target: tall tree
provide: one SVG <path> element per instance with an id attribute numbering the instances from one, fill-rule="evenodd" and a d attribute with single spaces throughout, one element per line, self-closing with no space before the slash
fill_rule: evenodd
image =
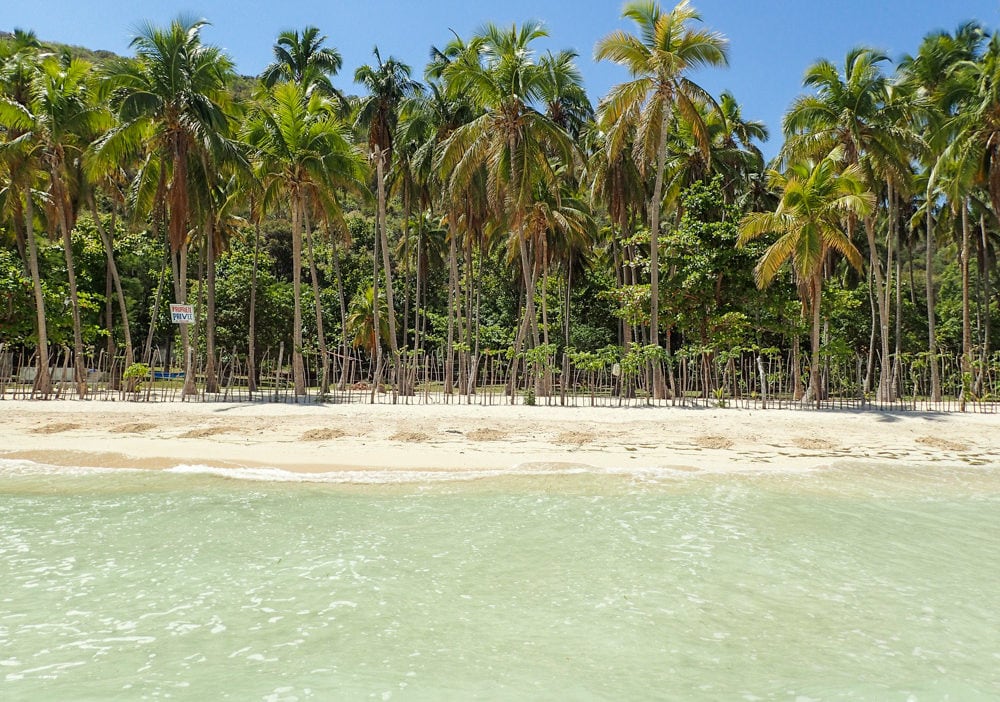
<path id="1" fill-rule="evenodd" d="M 979 57 L 986 35 L 979 24 L 971 22 L 959 26 L 954 34 L 943 31 L 934 32 L 925 36 L 916 54 L 904 56 L 900 63 L 900 76 L 903 83 L 921 96 L 926 109 L 914 115 L 913 129 L 927 135 L 928 148 L 919 158 L 924 171 L 922 181 L 925 185 L 924 212 L 926 236 L 925 267 L 928 334 L 928 350 L 931 372 L 931 401 L 939 402 L 942 397 L 936 333 L 936 294 L 934 276 L 935 228 L 935 213 L 938 191 L 934 176 L 949 144 L 953 142 L 959 122 L 955 117 L 960 103 L 959 98 L 968 96 L 969 90 L 956 90 L 953 81 L 958 66 L 967 65 Z M 967 146 L 976 142 L 972 140 L 962 140 Z M 963 147 L 959 153 L 972 153 Z"/>
<path id="2" fill-rule="evenodd" d="M 870 189 L 880 191 L 885 182 L 902 180 L 909 176 L 909 162 L 914 150 L 907 147 L 917 140 L 887 112 L 889 80 L 880 67 L 889 58 L 873 49 L 861 47 L 847 52 L 842 73 L 831 61 L 820 60 L 807 69 L 803 83 L 817 92 L 796 98 L 784 119 L 786 142 L 782 150 L 784 158 L 793 161 L 807 157 L 821 158 L 838 146 L 847 164 L 858 166 Z M 889 313 L 886 294 L 886 281 L 876 241 L 874 210 L 863 222 L 869 248 L 869 266 L 874 279 L 881 351 L 878 395 L 880 399 L 891 399 L 891 378 Z"/>
<path id="3" fill-rule="evenodd" d="M 687 76 L 696 68 L 728 65 L 727 41 L 721 34 L 691 26 L 702 18 L 688 0 L 683 0 L 666 14 L 655 0 L 636 0 L 625 5 L 622 16 L 637 24 L 638 36 L 618 30 L 601 39 L 595 47 L 595 60 L 610 60 L 626 68 L 634 79 L 614 87 L 598 107 L 600 121 L 605 127 L 623 119 L 636 122 L 638 132 L 633 146 L 638 152 L 636 159 L 645 172 L 652 161 L 655 177 L 649 209 L 650 227 L 650 340 L 659 344 L 659 269 L 658 248 L 668 131 L 674 110 L 678 111 L 690 122 L 697 143 L 708 158 L 710 147 L 709 135 L 698 107 L 699 103 L 712 102 L 711 97 Z M 658 379 L 656 393 L 663 396 L 662 380 Z"/>
<path id="4" fill-rule="evenodd" d="M 399 116 L 399 108 L 404 99 L 419 92 L 421 88 L 420 84 L 411 78 L 411 67 L 390 56 L 384 62 L 377 47 L 373 51 L 376 61 L 375 65 L 363 65 L 355 71 L 355 81 L 363 86 L 369 93 L 357 104 L 356 125 L 367 132 L 370 159 L 375 167 L 377 198 L 377 225 L 375 265 L 378 266 L 378 249 L 381 248 L 385 282 L 390 343 L 397 375 L 400 370 L 400 359 L 396 323 L 391 262 L 386 227 L 386 198 L 387 180 L 392 162 L 394 139 Z M 374 282 L 375 288 L 372 298 L 377 328 L 379 315 L 377 286 L 378 278 L 376 273 Z M 398 391 L 398 378 L 393 391 Z"/>
<path id="5" fill-rule="evenodd" d="M 39 267 L 37 242 L 35 236 L 35 195 L 40 176 L 45 173 L 39 161 L 39 152 L 21 129 L 13 126 L 4 126 L 5 137 L 0 148 L 0 173 L 4 178 L 4 218 L 9 220 L 14 231 L 19 251 L 31 278 L 35 305 L 36 361 L 36 373 L 33 392 L 45 397 L 51 392 L 47 322 L 44 293 Z M 0 86 L 3 92 L 4 112 L 21 120 L 20 113 L 30 101 L 30 87 L 38 70 L 40 44 L 33 33 L 16 30 L 11 38 L 0 40 Z"/>
<path id="6" fill-rule="evenodd" d="M 280 33 L 273 47 L 274 61 L 265 68 L 261 75 L 261 79 L 264 85 L 269 88 L 280 82 L 295 82 L 307 91 L 318 90 L 327 96 L 343 100 L 342 94 L 332 85 L 331 77 L 337 74 L 342 66 L 342 56 L 336 48 L 323 46 L 326 38 L 316 26 L 306 26 L 301 33 L 296 30 L 287 30 Z"/>
<path id="7" fill-rule="evenodd" d="M 447 188 L 452 198 L 463 198 L 485 165 L 487 198 L 495 213 L 517 234 L 525 294 L 525 314 L 518 338 L 523 339 L 530 332 L 533 345 L 540 343 L 534 298 L 537 271 L 534 265 L 533 241 L 527 230 L 527 215 L 534 205 L 540 190 L 556 188 L 561 179 L 558 164 L 572 168 L 580 157 L 569 135 L 535 105 L 545 94 L 552 80 L 552 73 L 535 58 L 531 42 L 548 35 L 542 25 L 531 22 L 505 29 L 489 23 L 481 29 L 471 44 L 475 50 L 464 52 L 443 71 L 451 94 L 466 94 L 482 113 L 470 122 L 457 128 L 443 145 L 439 159 L 439 169 L 447 178 Z"/>
<path id="8" fill-rule="evenodd" d="M 812 317 L 811 334 L 812 349 L 810 377 L 810 394 L 818 405 L 821 399 L 820 376 L 820 343 L 821 297 L 824 271 L 829 254 L 834 251 L 843 255 L 850 264 L 859 270 L 863 264 L 861 255 L 842 229 L 845 215 L 866 216 L 872 209 L 874 198 L 867 188 L 862 174 L 858 166 L 850 166 L 840 172 L 838 162 L 842 156 L 837 150 L 820 161 L 792 164 L 786 173 L 769 171 L 769 185 L 782 194 L 776 211 L 749 213 L 742 221 L 740 227 L 740 244 L 745 243 L 769 234 L 777 234 L 778 238 L 765 252 L 755 269 L 756 282 L 762 288 L 770 284 L 789 260 L 802 298 L 804 312 L 809 311 Z"/>
<path id="9" fill-rule="evenodd" d="M 136 52 L 136 59 L 111 61 L 106 68 L 105 88 L 118 115 L 118 124 L 97 144 L 95 169 L 117 164 L 135 153 L 146 154 L 134 191 L 149 193 L 155 209 L 166 214 L 169 247 L 174 258 L 175 297 L 179 303 L 187 302 L 187 255 L 190 230 L 194 224 L 191 217 L 192 189 L 196 187 L 193 176 L 206 158 L 214 159 L 226 154 L 236 157 L 234 145 L 225 138 L 230 128 L 228 81 L 233 74 L 232 62 L 219 48 L 202 44 L 200 33 L 207 22 L 176 19 L 166 28 L 144 25 L 131 43 Z M 187 325 L 181 325 L 185 372 L 184 395 L 196 393 L 194 355 Z"/>
<path id="10" fill-rule="evenodd" d="M 307 96 L 302 87 L 294 83 L 276 85 L 268 101 L 253 111 L 245 126 L 244 138 L 251 146 L 258 176 L 263 186 L 262 207 L 271 208 L 281 201 L 288 203 L 292 220 L 292 269 L 294 298 L 293 345 L 293 382 L 295 395 L 305 395 L 301 299 L 301 280 L 303 233 L 307 225 L 309 201 L 313 203 L 329 218 L 338 218 L 341 210 L 335 195 L 338 188 L 346 188 L 359 193 L 364 191 L 362 180 L 365 174 L 356 149 L 345 126 L 337 120 L 331 103 L 316 92 Z"/>

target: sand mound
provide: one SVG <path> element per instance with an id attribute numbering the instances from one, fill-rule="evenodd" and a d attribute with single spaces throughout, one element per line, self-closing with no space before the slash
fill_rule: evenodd
<path id="1" fill-rule="evenodd" d="M 555 439 L 556 443 L 575 445 L 579 446 L 586 443 L 589 443 L 594 439 L 592 434 L 579 431 L 567 431 L 559 434 Z"/>
<path id="2" fill-rule="evenodd" d="M 810 437 L 797 437 L 792 440 L 793 445 L 799 448 L 811 450 L 830 450 L 836 448 L 836 444 L 827 440 Z"/>
<path id="3" fill-rule="evenodd" d="M 399 431 L 388 438 L 392 441 L 395 441 L 409 443 L 424 442 L 429 441 L 431 437 L 425 433 L 417 431 Z"/>
<path id="4" fill-rule="evenodd" d="M 157 425 L 150 423 L 135 422 L 133 423 L 128 423 L 115 426 L 110 431 L 113 433 L 142 433 L 157 428 Z"/>
<path id="5" fill-rule="evenodd" d="M 316 428 L 305 432 L 298 438 L 302 441 L 313 442 L 337 439 L 346 435 L 342 430 L 329 428 Z"/>
<path id="6" fill-rule="evenodd" d="M 701 448 L 718 450 L 723 449 L 728 449 L 732 447 L 733 443 L 729 438 L 722 436 L 700 436 L 695 439 L 695 444 Z"/>
<path id="7" fill-rule="evenodd" d="M 466 433 L 466 437 L 473 441 L 497 441 L 505 439 L 507 437 L 507 433 L 495 429 L 485 428 L 480 428 Z"/>
<path id="8" fill-rule="evenodd" d="M 80 429 L 82 425 L 75 423 L 60 422 L 56 423 L 51 423 L 32 430 L 32 433 L 39 434 L 55 434 L 73 430 Z"/>
<path id="9" fill-rule="evenodd" d="M 233 427 L 223 426 L 217 426 L 215 427 L 208 427 L 190 430 L 180 435 L 179 438 L 204 438 L 227 433 L 237 433 L 241 430 Z"/>
<path id="10" fill-rule="evenodd" d="M 968 445 L 932 436 L 924 436 L 916 439 L 917 443 L 937 449 L 953 451 L 964 451 L 969 449 Z"/>

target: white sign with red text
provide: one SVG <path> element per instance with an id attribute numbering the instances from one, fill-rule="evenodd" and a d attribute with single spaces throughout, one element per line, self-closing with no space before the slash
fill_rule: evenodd
<path id="1" fill-rule="evenodd" d="M 181 324 L 192 324 L 195 322 L 194 313 L 194 308 L 192 305 L 180 304 L 169 304 L 172 323 Z"/>

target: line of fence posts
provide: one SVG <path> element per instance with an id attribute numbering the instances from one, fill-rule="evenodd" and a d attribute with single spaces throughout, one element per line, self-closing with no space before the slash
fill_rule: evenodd
<path id="1" fill-rule="evenodd" d="M 399 374 L 389 358 L 379 380 L 369 359 L 359 350 L 330 352 L 331 392 L 321 396 L 319 387 L 322 364 L 316 353 L 304 353 L 307 395 L 295 397 L 287 345 L 264 349 L 257 361 L 256 391 L 251 391 L 248 360 L 235 349 L 219 350 L 214 365 L 218 392 L 207 393 L 205 354 L 195 354 L 196 395 L 182 396 L 182 371 L 168 365 L 166 356 L 157 348 L 139 374 L 131 373 L 122 356 L 100 350 L 86 358 L 88 399 L 148 401 L 211 401 L 330 402 L 512 404 L 615 406 L 648 405 L 772 408 L 802 407 L 804 388 L 810 386 L 808 360 L 775 350 L 741 349 L 720 352 L 709 349 L 683 349 L 669 357 L 656 347 L 634 348 L 625 353 L 611 348 L 595 352 L 558 351 L 554 345 L 537 347 L 520 355 L 516 377 L 511 376 L 515 361 L 508 350 L 471 353 L 466 364 L 449 364 L 442 350 L 401 353 Z M 865 372 L 866 359 L 859 356 L 826 357 L 819 370 L 822 408 L 955 411 L 995 412 L 1000 391 L 1000 353 L 974 364 L 972 376 L 963 373 L 959 355 L 942 353 L 936 357 L 942 388 L 942 402 L 930 402 L 930 359 L 923 353 L 891 359 L 895 373 L 890 396 L 879 396 L 876 388 L 864 388 Z M 0 343 L 0 399 L 26 399 L 39 396 L 34 385 L 37 356 L 32 349 Z M 76 397 L 71 348 L 52 348 L 49 361 L 53 397 Z M 656 363 L 674 391 L 656 399 L 651 388 Z M 392 380 L 399 378 L 402 391 L 394 394 Z M 453 372 L 450 385 L 446 373 Z"/>

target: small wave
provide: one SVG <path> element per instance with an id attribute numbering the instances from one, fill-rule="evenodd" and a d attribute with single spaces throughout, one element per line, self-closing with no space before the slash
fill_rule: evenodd
<path id="1" fill-rule="evenodd" d="M 81 476 L 126 472 L 142 472 L 140 468 L 120 468 L 85 466 L 68 466 L 42 463 L 24 459 L 8 459 L 0 458 L 0 477 L 31 477 L 48 475 Z"/>
<path id="2" fill-rule="evenodd" d="M 501 469 L 435 470 L 389 469 L 344 469 L 321 472 L 301 472 L 272 467 L 223 467 L 200 464 L 181 464 L 163 469 L 164 473 L 176 475 L 210 476 L 232 480 L 262 482 L 342 484 L 349 485 L 417 484 L 465 482 L 512 477 L 528 477 L 549 478 L 565 476 L 584 475 L 626 477 L 642 482 L 652 482 L 693 476 L 702 471 L 689 468 L 655 467 L 615 467 L 601 468 L 583 464 L 528 462 Z M 56 465 L 37 462 L 25 459 L 0 459 L 0 477 L 87 476 L 127 473 L 149 473 L 141 468 L 122 468 Z"/>
<path id="3" fill-rule="evenodd" d="M 581 466 L 552 468 L 519 466 L 508 469 L 487 469 L 452 471 L 386 469 L 382 470 L 342 470 L 326 472 L 298 472 L 275 468 L 227 468 L 203 465 L 193 465 L 185 464 L 166 469 L 167 473 L 182 474 L 211 475 L 230 479 L 266 482 L 327 483 L 334 484 L 393 484 L 463 482 L 511 476 L 550 476 L 569 475 L 593 472 L 589 467 Z"/>

